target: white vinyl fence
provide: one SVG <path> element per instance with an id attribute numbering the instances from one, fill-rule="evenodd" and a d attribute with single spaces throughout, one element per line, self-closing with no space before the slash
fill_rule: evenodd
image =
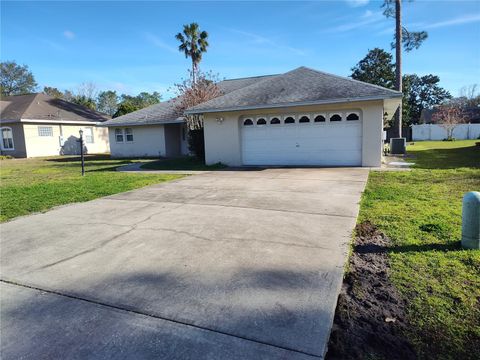
<path id="1" fill-rule="evenodd" d="M 412 141 L 431 140 L 442 140 L 447 138 L 447 131 L 440 126 L 436 124 L 423 124 L 419 125 L 412 125 Z M 461 124 L 456 126 L 453 132 L 453 137 L 460 140 L 463 139 L 476 139 L 480 137 L 480 124 Z"/>

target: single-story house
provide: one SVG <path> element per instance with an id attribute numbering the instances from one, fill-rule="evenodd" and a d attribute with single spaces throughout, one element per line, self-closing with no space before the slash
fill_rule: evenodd
<path id="1" fill-rule="evenodd" d="M 261 165 L 364 166 L 380 166 L 382 158 L 382 137 L 384 118 L 393 116 L 401 101 L 401 92 L 303 67 L 283 74 L 228 80 L 217 83 L 223 95 L 189 109 L 185 113 L 203 115 L 205 140 L 205 154 L 207 165 L 220 162 L 230 166 Z M 112 156 L 174 156 L 188 153 L 183 115 L 175 112 L 175 100 L 170 100 L 108 121 L 104 124 L 109 127 Z"/>
<path id="2" fill-rule="evenodd" d="M 0 104 L 0 127 L 1 137 L 0 150 L 2 155 L 9 155 L 15 157 L 33 157 L 76 154 L 80 152 L 79 141 L 79 131 L 83 129 L 84 143 L 84 152 L 89 153 L 105 153 L 109 152 L 108 132 L 106 128 L 98 126 L 103 122 L 109 119 L 109 117 L 85 107 L 64 100 L 51 97 L 42 93 L 34 94 L 9 96 L 1 99 Z"/>

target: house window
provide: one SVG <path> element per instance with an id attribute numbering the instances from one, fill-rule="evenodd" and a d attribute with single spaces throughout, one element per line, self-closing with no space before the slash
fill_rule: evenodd
<path id="1" fill-rule="evenodd" d="M 284 123 L 287 124 L 291 124 L 295 123 L 295 119 L 292 117 L 290 116 L 286 118 L 285 119 Z"/>
<path id="2" fill-rule="evenodd" d="M 243 124 L 245 125 L 243 126 L 249 126 L 253 125 L 253 121 L 250 119 L 245 119 Z"/>
<path id="3" fill-rule="evenodd" d="M 85 143 L 94 143 L 93 134 L 93 129 L 90 127 L 84 129 L 84 135 Z"/>
<path id="4" fill-rule="evenodd" d="M 326 121 L 325 116 L 321 115 L 317 115 L 314 119 L 314 122 L 324 122 Z"/>
<path id="5" fill-rule="evenodd" d="M 133 142 L 133 132 L 132 128 L 125 128 L 125 133 L 126 141 L 129 142 Z"/>
<path id="6" fill-rule="evenodd" d="M 13 134 L 12 129 L 8 127 L 3 127 L 5 128 L 1 128 L 2 139 L 2 143 L 1 143 L 3 151 L 4 150 L 14 150 Z"/>
<path id="7" fill-rule="evenodd" d="M 121 128 L 116 128 L 115 131 L 115 136 L 116 142 L 123 142 L 124 140 L 123 136 L 123 132 Z"/>
<path id="8" fill-rule="evenodd" d="M 351 113 L 347 116 L 346 120 L 348 121 L 352 121 L 359 120 L 359 115 L 355 113 Z"/>
<path id="9" fill-rule="evenodd" d="M 299 123 L 308 123 L 310 122 L 310 118 L 307 116 L 303 116 L 299 119 Z"/>
<path id="10" fill-rule="evenodd" d="M 257 120 L 257 125 L 266 125 L 266 120 L 263 118 L 261 118 Z"/>
<path id="11" fill-rule="evenodd" d="M 280 124 L 280 119 L 276 117 L 275 117 L 270 120 L 270 124 Z"/>
<path id="12" fill-rule="evenodd" d="M 53 128 L 50 126 L 38 126 L 38 136 L 45 137 L 52 137 L 53 135 Z"/>
<path id="13" fill-rule="evenodd" d="M 342 119 L 342 118 L 339 114 L 335 114 L 330 117 L 330 122 L 332 122 L 341 121 Z"/>

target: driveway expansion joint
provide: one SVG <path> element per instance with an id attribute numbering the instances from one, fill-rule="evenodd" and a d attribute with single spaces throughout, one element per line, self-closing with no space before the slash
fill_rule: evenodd
<path id="1" fill-rule="evenodd" d="M 164 201 L 154 202 L 146 200 L 128 199 L 106 198 L 106 200 L 121 201 L 138 201 L 147 202 L 153 204 L 164 203 L 184 205 L 201 206 L 221 207 L 228 208 L 250 209 L 252 210 L 267 211 L 288 213 L 297 214 L 311 215 L 318 216 L 326 216 L 356 219 L 358 216 L 343 215 L 339 214 L 325 213 L 318 213 L 302 211 L 292 210 L 287 210 L 267 208 L 251 207 L 247 206 L 229 205 L 215 204 L 188 202 L 184 202 Z M 192 200 L 196 198 L 195 196 Z"/>
<path id="2" fill-rule="evenodd" d="M 288 347 L 277 345 L 262 341 L 214 329 L 185 322 L 164 317 L 158 315 L 137 310 L 131 308 L 127 308 L 92 299 L 84 298 L 66 293 L 59 292 L 54 290 L 46 289 L 35 286 L 20 283 L 16 281 L 0 278 L 0 282 L 10 285 L 17 286 L 50 294 L 88 303 L 112 309 L 160 320 L 166 321 L 180 325 L 196 328 L 202 330 L 220 334 L 255 343 L 266 346 L 280 349 L 321 359 L 323 359 L 323 356 Z"/>

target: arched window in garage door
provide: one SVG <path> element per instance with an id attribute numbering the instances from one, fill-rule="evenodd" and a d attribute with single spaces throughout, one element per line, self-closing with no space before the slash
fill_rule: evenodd
<path id="1" fill-rule="evenodd" d="M 245 119 L 243 125 L 245 126 L 249 126 L 253 125 L 253 121 L 250 119 Z"/>
<path id="2" fill-rule="evenodd" d="M 337 122 L 342 121 L 342 116 L 338 114 L 334 114 L 330 116 L 330 122 Z"/>
<path id="3" fill-rule="evenodd" d="M 356 113 L 350 113 L 346 118 L 347 121 L 354 121 L 359 120 L 359 115 Z"/>
<path id="4" fill-rule="evenodd" d="M 266 125 L 266 121 L 265 118 L 260 118 L 258 119 L 256 124 L 259 125 Z"/>
<path id="5" fill-rule="evenodd" d="M 270 120 L 270 124 L 274 125 L 279 124 L 280 124 L 280 119 L 278 117 L 274 117 Z"/>
<path id="6" fill-rule="evenodd" d="M 294 124 L 295 122 L 295 121 L 294 117 L 290 116 L 289 116 L 285 118 L 284 123 L 287 124 Z"/>
<path id="7" fill-rule="evenodd" d="M 309 117 L 304 115 L 305 116 L 303 116 L 299 119 L 299 123 L 308 123 L 310 122 L 310 118 Z"/>

